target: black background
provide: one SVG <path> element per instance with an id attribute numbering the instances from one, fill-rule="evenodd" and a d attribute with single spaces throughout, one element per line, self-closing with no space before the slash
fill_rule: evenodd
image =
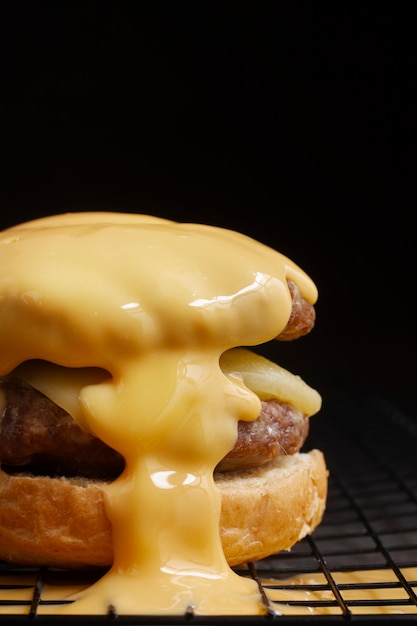
<path id="1" fill-rule="evenodd" d="M 280 250 L 302 266 L 318 284 L 317 326 L 311 335 L 293 344 L 276 346 L 273 356 L 284 366 L 325 387 L 338 380 L 378 393 L 414 415 L 416 327 L 415 302 L 415 235 L 416 43 L 414 11 L 398 3 L 362 3 L 104 2 L 17 2 L 2 11 L 3 179 L 1 187 L 2 227 L 50 213 L 85 210 L 108 210 L 144 212 L 180 220 L 205 222 L 240 230 Z"/>

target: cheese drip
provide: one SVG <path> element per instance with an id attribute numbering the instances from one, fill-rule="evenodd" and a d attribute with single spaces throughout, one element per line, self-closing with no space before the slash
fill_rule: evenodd
<path id="1" fill-rule="evenodd" d="M 301 377 L 295 375 L 267 359 L 244 348 L 233 348 L 221 355 L 220 366 L 223 373 L 230 377 L 235 377 L 237 384 L 242 383 L 262 400 L 276 399 L 282 402 L 288 402 L 310 417 L 319 411 L 321 407 L 321 397 L 319 393 L 304 382 Z M 109 377 L 108 373 L 97 368 L 67 368 L 43 361 L 27 361 L 13 371 L 13 376 L 25 381 L 66 411 L 83 429 L 88 429 L 88 425 L 85 421 L 82 407 L 80 403 L 80 394 L 83 388 L 89 385 L 99 383 Z"/>
<path id="2" fill-rule="evenodd" d="M 52 369 L 76 368 L 71 385 L 79 389 L 71 410 L 79 424 L 123 455 L 127 463 L 123 474 L 105 489 L 106 510 L 113 527 L 114 565 L 97 583 L 76 595 L 62 611 L 71 614 L 105 613 L 110 609 L 119 614 L 183 614 L 190 606 L 198 614 L 258 614 L 263 611 L 256 583 L 233 572 L 225 560 L 219 535 L 220 497 L 212 479 L 215 466 L 235 444 L 238 421 L 256 419 L 261 401 L 236 375 L 223 373 L 218 360 L 225 351 L 243 344 L 254 345 L 271 340 L 285 328 L 292 307 L 286 279 L 296 281 L 304 297 L 313 304 L 318 294 L 312 281 L 289 259 L 252 239 L 227 230 L 202 225 L 182 224 L 142 215 L 95 213 L 48 217 L 4 231 L 0 237 L 0 375 L 7 375 L 24 362 L 35 360 L 53 364 Z"/>

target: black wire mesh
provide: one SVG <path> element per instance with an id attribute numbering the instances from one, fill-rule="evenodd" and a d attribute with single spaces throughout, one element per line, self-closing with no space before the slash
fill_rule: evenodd
<path id="1" fill-rule="evenodd" d="M 42 615 L 42 607 L 63 604 L 59 594 L 62 586 L 80 588 L 93 582 L 101 572 L 73 573 L 43 568 L 16 567 L 5 564 L 0 565 L 0 622 L 4 624 L 24 624 L 34 620 L 38 623 L 132 624 L 265 624 L 270 622 L 331 624 L 336 623 L 379 623 L 389 619 L 390 623 L 417 621 L 417 465 L 415 458 L 417 435 L 417 422 L 377 397 L 337 389 L 329 392 L 322 412 L 314 418 L 308 447 L 318 447 L 324 451 L 330 472 L 328 502 L 323 522 L 313 535 L 296 544 L 291 552 L 278 554 L 238 569 L 240 574 L 253 577 L 259 584 L 265 606 L 265 616 L 197 616 L 191 610 L 183 616 L 117 616 L 117 607 L 110 607 L 107 616 L 78 616 Z"/>

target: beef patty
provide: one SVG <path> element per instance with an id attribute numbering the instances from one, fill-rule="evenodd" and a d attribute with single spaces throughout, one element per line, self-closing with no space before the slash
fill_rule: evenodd
<path id="1" fill-rule="evenodd" d="M 0 462 L 6 471 L 29 471 L 36 474 L 53 475 L 80 476 L 110 480 L 116 478 L 124 469 L 124 459 L 120 454 L 95 437 L 82 430 L 68 413 L 39 392 L 20 380 L 13 381 L 5 380 L 0 382 L 0 391 L 3 408 L 0 424 Z M 223 471 L 259 466 L 281 454 L 293 454 L 300 449 L 307 436 L 309 420 L 298 410 L 288 403 L 281 403 L 275 400 L 261 402 L 261 413 L 254 422 L 238 422 L 238 437 L 234 447 L 217 467 Z"/>

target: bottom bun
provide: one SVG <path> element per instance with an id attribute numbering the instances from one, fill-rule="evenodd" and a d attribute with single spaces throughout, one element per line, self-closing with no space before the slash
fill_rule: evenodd
<path id="1" fill-rule="evenodd" d="M 0 559 L 21 564 L 53 566 L 63 568 L 83 568 L 89 566 L 110 566 L 113 558 L 112 548 L 111 525 L 105 513 L 103 493 L 100 483 L 82 479 L 38 477 L 22 474 L 12 476 L 0 471 Z M 220 532 L 226 558 L 230 566 L 262 558 L 278 551 L 290 549 L 295 543 L 314 530 L 321 520 L 325 507 L 327 491 L 327 471 L 322 453 L 316 449 L 311 452 L 279 457 L 273 462 L 256 469 L 215 474 L 222 496 Z"/>
<path id="2" fill-rule="evenodd" d="M 216 483 L 222 491 L 222 508 L 220 526 L 223 547 L 228 563 L 234 565 L 263 558 L 276 552 L 289 549 L 298 541 L 312 532 L 321 521 L 325 508 L 327 493 L 327 480 L 328 474 L 322 453 L 318 449 L 310 452 L 279 457 L 274 461 L 260 468 L 243 472 L 230 472 L 216 475 Z"/>

